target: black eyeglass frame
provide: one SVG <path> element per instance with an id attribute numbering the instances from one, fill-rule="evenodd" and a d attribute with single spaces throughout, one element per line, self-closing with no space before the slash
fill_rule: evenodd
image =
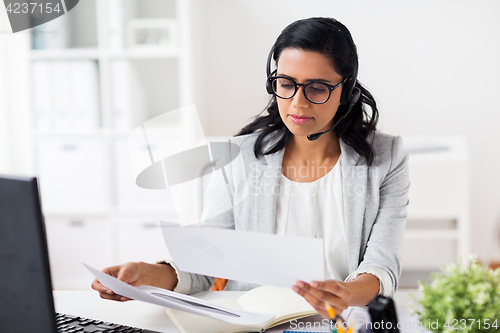
<path id="1" fill-rule="evenodd" d="M 308 101 L 314 104 L 323 104 L 327 102 L 331 96 L 332 91 L 336 89 L 342 85 L 346 82 L 348 78 L 344 78 L 342 81 L 335 85 L 332 85 L 324 82 L 318 81 L 311 81 L 307 83 L 298 83 L 294 80 L 286 76 L 279 75 L 277 76 L 269 76 L 268 79 L 270 81 L 273 88 L 273 94 L 277 97 L 284 99 L 289 99 L 293 98 L 296 94 L 300 86 L 302 86 L 304 95 Z M 306 87 L 311 84 L 317 84 L 319 83 L 325 85 L 329 91 L 329 95 L 325 101 L 321 102 L 315 102 L 309 99 L 306 93 Z M 293 94 L 289 97 L 285 98 L 278 95 L 274 89 L 273 81 L 280 78 L 286 79 L 293 82 L 295 86 L 295 90 Z"/>

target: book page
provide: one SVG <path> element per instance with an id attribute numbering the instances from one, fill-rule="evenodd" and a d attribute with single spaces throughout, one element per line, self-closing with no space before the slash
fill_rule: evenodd
<path id="1" fill-rule="evenodd" d="M 237 301 L 242 308 L 247 311 L 266 313 L 275 315 L 275 319 L 272 321 L 273 325 L 277 323 L 281 323 L 283 320 L 297 318 L 317 313 L 315 309 L 302 297 L 289 288 L 285 288 L 270 286 L 262 286 L 251 290 L 242 295 Z"/>
<path id="2" fill-rule="evenodd" d="M 168 309 L 167 313 L 181 333 L 233 333 L 255 331 L 259 331 L 268 325 L 273 320 L 271 319 L 266 322 L 256 326 L 248 326 L 228 323 L 218 320 L 173 309 Z M 236 300 L 228 299 L 218 299 L 211 301 L 211 303 L 233 309 L 244 310 L 237 302 Z"/>

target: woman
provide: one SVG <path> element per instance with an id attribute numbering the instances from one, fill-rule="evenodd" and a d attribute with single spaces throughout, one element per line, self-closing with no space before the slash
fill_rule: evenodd
<path id="1" fill-rule="evenodd" d="M 397 288 L 401 269 L 401 254 L 408 199 L 409 179 L 406 154 L 400 138 L 376 132 L 378 112 L 374 98 L 357 80 L 358 62 L 356 49 L 349 32 L 345 26 L 331 18 L 311 18 L 294 22 L 284 29 L 270 52 L 267 68 L 267 90 L 272 96 L 265 115 L 259 116 L 230 141 L 240 146 L 239 163 L 232 163 L 225 170 L 234 207 L 221 213 L 218 207 L 221 194 L 226 188 L 221 178 L 213 177 L 207 193 L 203 221 L 203 225 L 249 231 L 317 237 L 325 239 L 325 280 L 308 283 L 299 280 L 293 289 L 307 300 L 326 319 L 325 301 L 339 313 L 349 306 L 367 305 L 377 294 L 392 295 Z M 178 271 L 173 263 L 163 264 L 128 263 L 103 270 L 133 285 L 147 284 L 181 292 L 190 293 L 208 289 L 215 278 Z M 104 299 L 127 300 L 94 281 L 93 288 L 99 291 Z M 237 281 L 229 281 L 225 290 L 246 290 L 255 286 Z M 271 72 L 271 59 L 276 62 L 276 70 Z M 364 104 L 370 107 L 371 115 L 366 111 Z"/>

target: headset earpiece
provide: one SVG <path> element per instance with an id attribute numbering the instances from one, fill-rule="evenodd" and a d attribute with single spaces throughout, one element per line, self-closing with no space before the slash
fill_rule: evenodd
<path id="1" fill-rule="evenodd" d="M 360 88 L 356 87 L 354 87 L 351 95 L 351 99 L 350 103 L 353 105 L 358 101 L 361 95 L 361 91 Z"/>
<path id="2" fill-rule="evenodd" d="M 268 75 L 268 77 L 266 83 L 266 89 L 269 94 L 274 94 L 274 93 L 271 80 L 268 78 L 276 74 L 276 70 L 274 71 Z"/>
<path id="3" fill-rule="evenodd" d="M 342 91 L 340 101 L 341 105 L 345 105 L 350 103 L 350 99 L 352 90 L 353 90 L 352 83 L 352 78 L 348 78 L 344 83 L 342 87 Z"/>

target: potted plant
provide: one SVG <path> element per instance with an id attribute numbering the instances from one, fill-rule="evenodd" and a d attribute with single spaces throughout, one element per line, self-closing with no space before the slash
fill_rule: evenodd
<path id="1" fill-rule="evenodd" d="M 417 315 L 423 327 L 431 331 L 447 333 L 472 332 L 500 332 L 500 269 L 492 270 L 479 263 L 476 258 L 472 256 L 470 264 L 463 262 L 449 264 L 442 267 L 441 271 L 432 273 L 430 285 L 419 280 L 419 296 L 412 295 L 417 302 L 418 306 L 410 305 L 411 312 Z"/>

